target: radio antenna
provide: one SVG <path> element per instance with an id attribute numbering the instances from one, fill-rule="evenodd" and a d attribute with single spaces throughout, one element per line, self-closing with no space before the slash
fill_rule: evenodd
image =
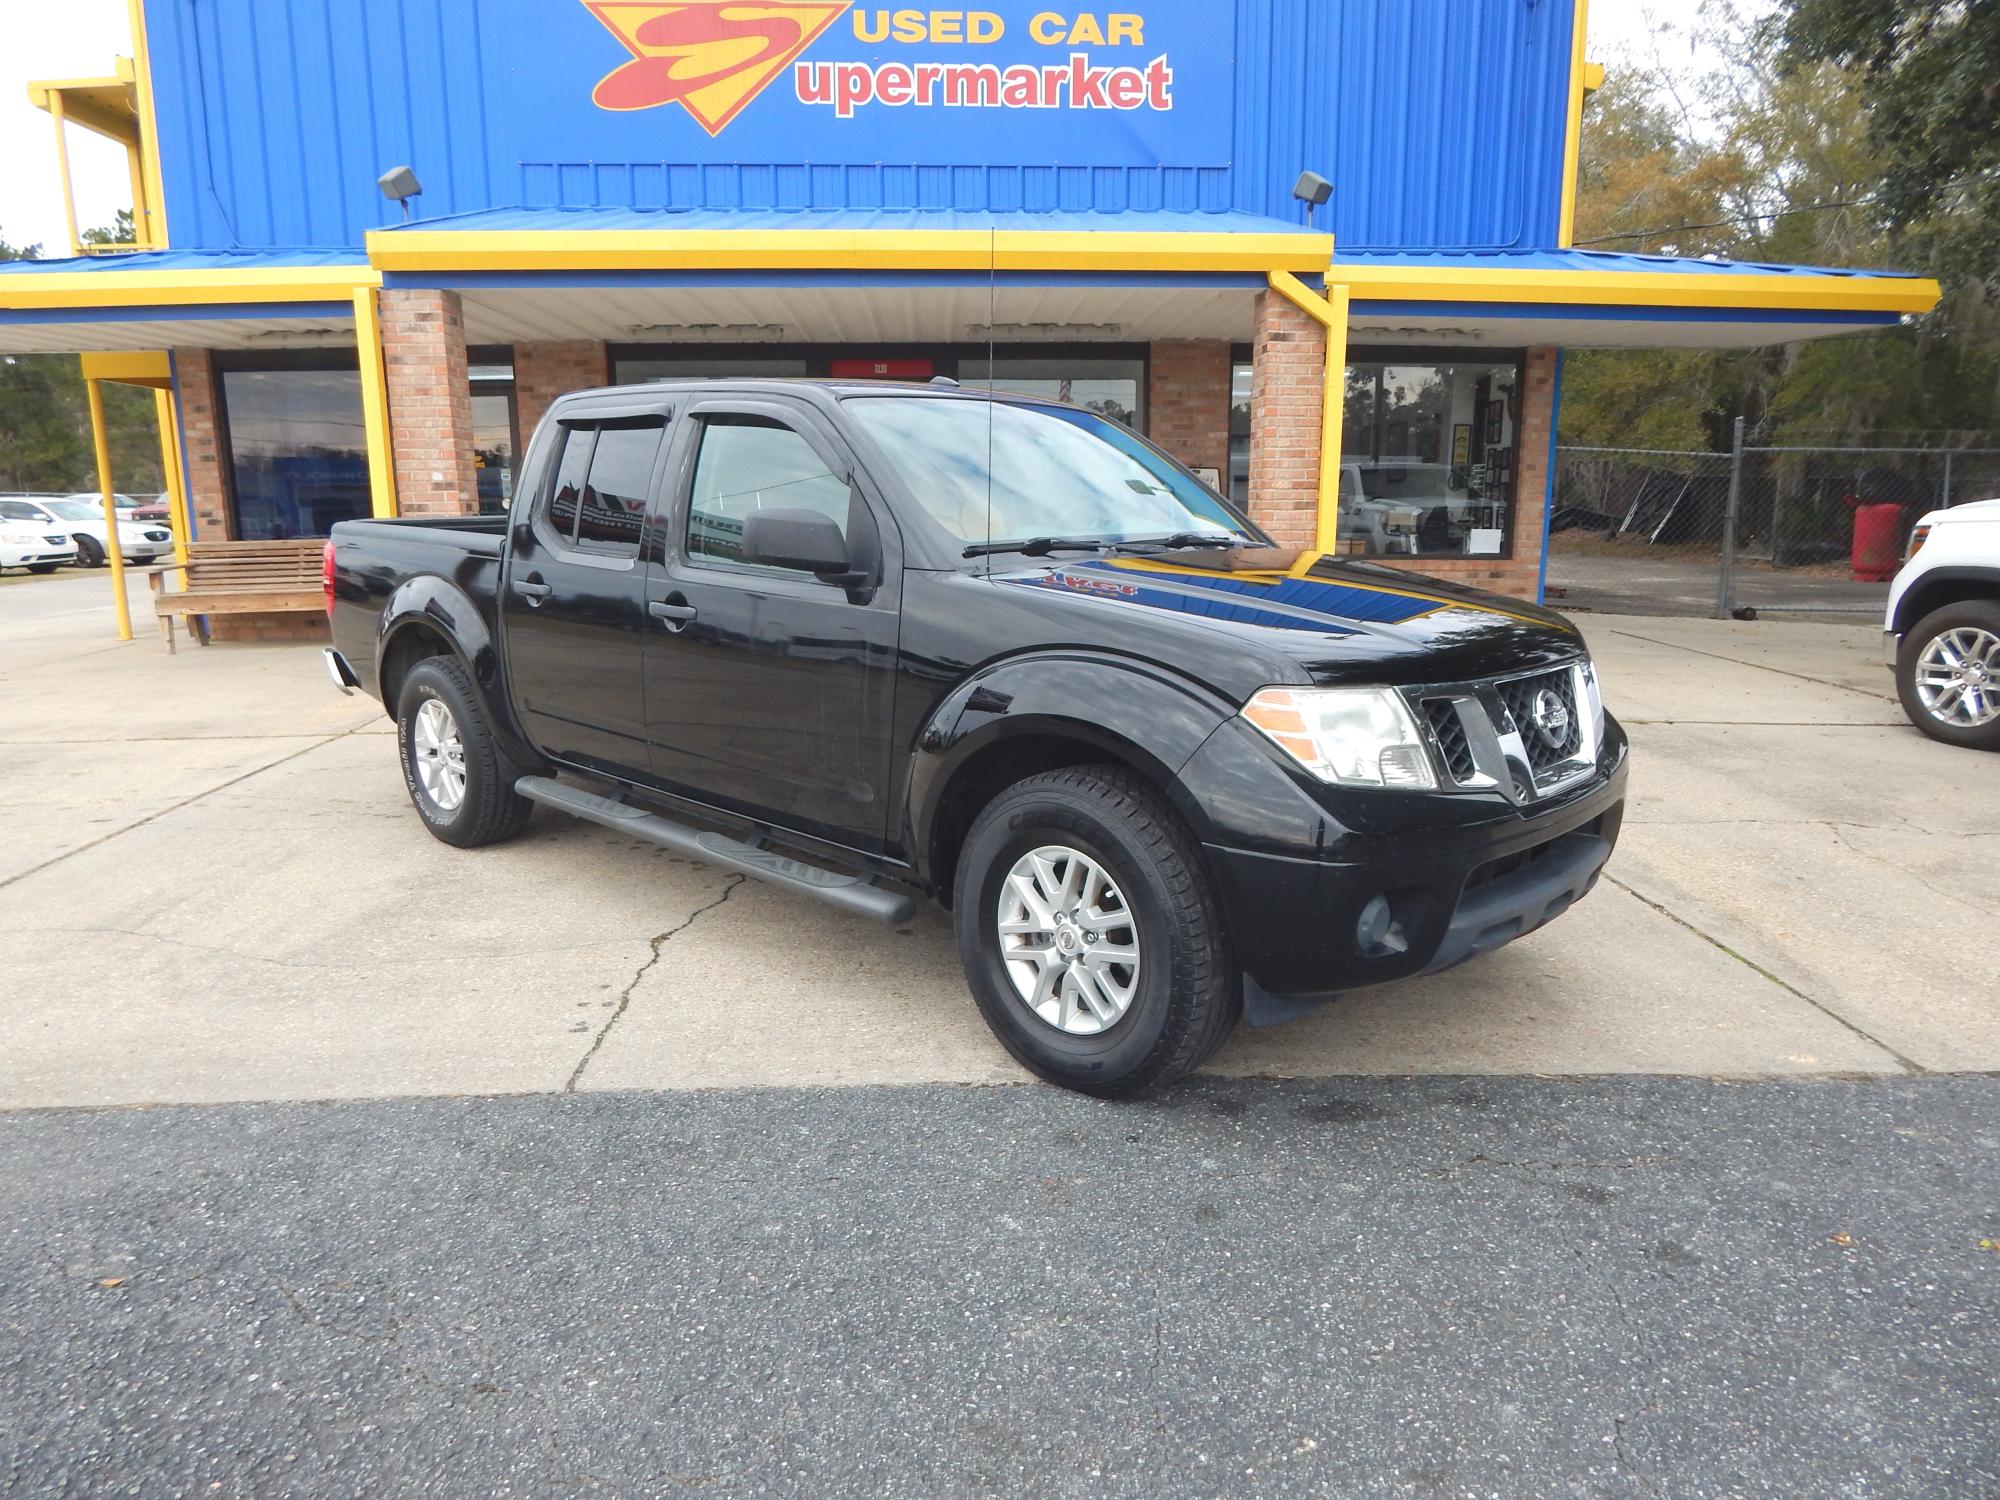
<path id="1" fill-rule="evenodd" d="M 995 355 L 995 327 L 997 316 L 997 228 L 989 228 L 989 299 L 987 329 L 987 394 L 988 430 L 987 434 L 985 518 L 986 524 L 986 573 L 989 579 L 992 571 L 993 514 L 992 507 L 994 446 L 994 402 L 996 382 Z"/>

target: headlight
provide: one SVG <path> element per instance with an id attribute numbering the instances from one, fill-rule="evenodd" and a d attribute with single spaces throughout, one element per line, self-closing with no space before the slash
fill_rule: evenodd
<path id="1" fill-rule="evenodd" d="M 1932 527 L 1927 524 L 1920 524 L 1913 529 L 1904 558 L 1905 562 L 1915 556 L 1925 543 Z"/>
<path id="2" fill-rule="evenodd" d="M 1260 690 L 1245 705 L 1240 714 L 1309 772 L 1327 783 L 1424 790 L 1436 789 L 1435 774 L 1415 721 L 1401 695 L 1387 688 L 1318 689 L 1275 687 Z"/>

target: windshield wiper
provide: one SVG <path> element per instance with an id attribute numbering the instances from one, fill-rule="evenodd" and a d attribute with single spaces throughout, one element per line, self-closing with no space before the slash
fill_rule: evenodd
<path id="1" fill-rule="evenodd" d="M 1175 533 L 1160 537 L 1134 538 L 1114 544 L 1121 548 L 1205 549 L 1230 549 L 1251 545 L 1248 538 L 1236 533 L 1224 533 L 1188 531 Z"/>
<path id="2" fill-rule="evenodd" d="M 1042 536 L 1018 541 L 992 542 L 965 546 L 962 555 L 967 558 L 1002 553 L 1016 552 L 1031 557 L 1045 556 L 1057 551 L 1102 551 L 1114 544 L 1107 539 L 1095 538 Z"/>

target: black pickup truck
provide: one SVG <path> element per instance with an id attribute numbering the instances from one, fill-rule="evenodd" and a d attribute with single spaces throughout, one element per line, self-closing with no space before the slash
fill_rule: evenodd
<path id="1" fill-rule="evenodd" d="M 1617 839 L 1627 750 L 1575 628 L 1537 607 L 1366 564 L 1276 553 L 1256 526 L 1153 445 L 1121 425 L 1067 404 L 934 387 L 743 380 L 592 390 L 557 400 L 529 444 L 509 516 L 339 523 L 325 559 L 335 683 L 377 695 L 393 717 L 410 798 L 433 835 L 468 848 L 512 836 L 539 803 L 893 924 L 910 919 L 921 896 L 950 909 L 972 994 L 1001 1043 L 1041 1077 L 1095 1094 L 1128 1094 L 1184 1076 L 1217 1050 L 1239 1019 L 1270 1025 L 1345 991 L 1440 971 L 1541 926 L 1590 889 Z"/>

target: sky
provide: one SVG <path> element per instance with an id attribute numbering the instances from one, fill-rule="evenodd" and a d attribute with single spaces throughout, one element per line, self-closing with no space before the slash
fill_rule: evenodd
<path id="1" fill-rule="evenodd" d="M 109 74 L 113 56 L 131 52 L 126 0 L 0 0 L 0 163 L 8 164 L 0 173 L 0 237 L 15 245 L 41 243 L 45 257 L 69 253 L 52 129 L 48 116 L 27 103 L 25 90 L 28 80 Z M 1688 60 L 1680 18 L 1691 8 L 1687 0 L 1591 0 L 1589 20 L 1591 55 L 1606 55 L 1620 47 L 1643 55 L 1655 27 L 1665 27 L 1657 43 L 1676 61 Z M 70 149 L 80 228 L 109 224 L 118 209 L 131 206 L 123 149 L 84 130 L 70 129 Z"/>

